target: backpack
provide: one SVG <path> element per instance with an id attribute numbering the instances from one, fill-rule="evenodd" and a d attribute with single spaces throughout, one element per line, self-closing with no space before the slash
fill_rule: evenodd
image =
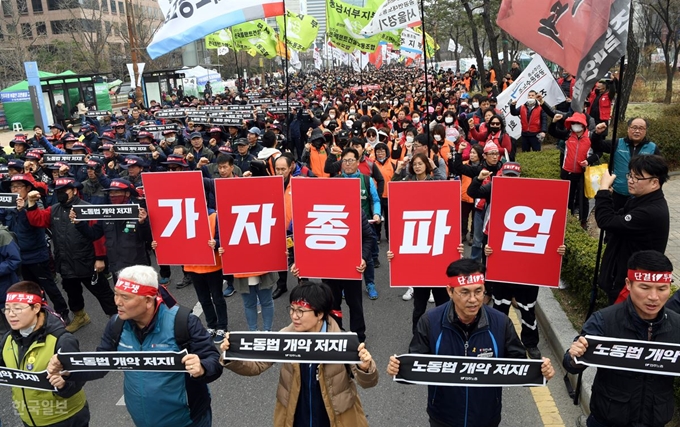
<path id="1" fill-rule="evenodd" d="M 165 304 L 170 308 L 171 308 L 178 304 L 178 311 L 175 318 L 174 329 L 175 339 L 180 349 L 187 349 L 190 338 L 190 334 L 188 328 L 188 320 L 189 316 L 192 312 L 192 310 L 186 307 L 179 305 L 175 298 L 170 293 L 164 285 L 159 285 L 159 292 Z M 114 343 L 114 348 L 117 349 L 120 339 L 125 321 L 118 317 L 116 317 L 112 327 L 112 336 Z"/>

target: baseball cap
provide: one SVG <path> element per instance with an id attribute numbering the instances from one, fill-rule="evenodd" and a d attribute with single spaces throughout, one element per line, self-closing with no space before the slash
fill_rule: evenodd
<path id="1" fill-rule="evenodd" d="M 502 166 L 501 171 L 501 175 L 504 176 L 520 176 L 521 172 L 521 167 L 519 163 L 515 162 L 507 162 Z"/>
<path id="2" fill-rule="evenodd" d="M 7 167 L 10 168 L 14 169 L 18 169 L 22 171 L 24 170 L 24 161 L 19 159 L 11 159 L 13 160 L 9 160 Z"/>
<path id="3" fill-rule="evenodd" d="M 130 181 L 125 179 L 117 178 L 111 181 L 109 188 L 104 188 L 103 191 L 110 191 L 119 190 L 125 191 L 136 192 L 135 188 Z"/>
<path id="4" fill-rule="evenodd" d="M 188 167 L 188 163 L 186 161 L 182 156 L 174 155 L 170 155 L 167 157 L 167 161 L 160 163 L 162 164 L 171 165 L 169 164 L 178 165 L 184 167 Z"/>
<path id="5" fill-rule="evenodd" d="M 258 136 L 261 135 L 261 130 L 257 127 L 251 127 L 248 132 L 251 133 L 258 135 Z"/>
<path id="6" fill-rule="evenodd" d="M 239 138 L 235 140 L 232 145 L 236 146 L 241 145 L 248 145 L 248 141 L 244 138 Z"/>
<path id="7" fill-rule="evenodd" d="M 199 138 L 203 139 L 202 138 L 202 134 L 199 132 L 192 132 L 190 135 L 190 139 Z"/>
<path id="8" fill-rule="evenodd" d="M 58 190 L 66 188 L 79 188 L 81 184 L 77 182 L 74 178 L 68 177 L 59 177 L 54 183 L 54 190 Z"/>
<path id="9" fill-rule="evenodd" d="M 125 164 L 120 164 L 120 168 L 121 167 L 125 169 L 129 168 L 131 166 L 135 166 L 144 167 L 145 163 L 143 159 L 138 156 L 128 156 L 125 160 Z"/>

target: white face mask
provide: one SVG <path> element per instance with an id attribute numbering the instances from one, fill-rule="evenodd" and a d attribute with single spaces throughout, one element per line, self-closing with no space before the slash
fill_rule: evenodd
<path id="1" fill-rule="evenodd" d="M 331 121 L 327 120 L 323 122 L 324 126 L 328 126 L 330 122 Z"/>
<path id="2" fill-rule="evenodd" d="M 476 109 L 479 108 L 479 103 L 477 102 L 472 102 L 472 107 Z"/>
<path id="3" fill-rule="evenodd" d="M 571 126 L 571 130 L 576 133 L 579 133 L 583 131 L 584 129 L 583 125 L 581 124 L 572 124 Z"/>
<path id="4" fill-rule="evenodd" d="M 174 143 L 176 141 L 176 137 L 170 137 L 166 138 L 166 140 L 168 143 Z"/>
<path id="5" fill-rule="evenodd" d="M 326 96 L 325 98 L 324 96 L 322 99 L 322 102 L 326 102 L 327 100 Z"/>
<path id="6" fill-rule="evenodd" d="M 414 137 L 412 136 L 406 136 L 406 142 L 409 143 L 413 143 L 414 139 Z"/>
<path id="7" fill-rule="evenodd" d="M 420 122 L 420 118 L 418 117 L 414 117 L 413 116 L 412 121 L 414 124 L 418 124 Z"/>
<path id="8" fill-rule="evenodd" d="M 449 124 L 453 123 L 453 119 L 452 117 L 448 117 L 446 118 L 445 119 L 445 123 Z"/>
<path id="9" fill-rule="evenodd" d="M 334 114 L 329 114 L 329 116 L 332 120 L 333 119 L 337 116 Z"/>
<path id="10" fill-rule="evenodd" d="M 349 112 L 351 114 L 355 114 L 356 112 L 356 110 L 354 109 L 350 109 Z"/>
<path id="11" fill-rule="evenodd" d="M 439 142 L 440 141 L 442 140 L 442 137 L 439 135 L 434 135 L 434 140 Z"/>
<path id="12" fill-rule="evenodd" d="M 347 120 L 345 123 L 348 128 L 352 128 L 354 122 L 351 120 Z"/>
<path id="13" fill-rule="evenodd" d="M 395 106 L 399 104 L 399 101 L 397 100 L 396 99 L 393 103 Z"/>
<path id="14" fill-rule="evenodd" d="M 529 106 L 533 106 L 535 103 L 536 102 L 535 99 L 530 99 L 532 98 L 528 99 L 527 98 L 526 105 Z"/>

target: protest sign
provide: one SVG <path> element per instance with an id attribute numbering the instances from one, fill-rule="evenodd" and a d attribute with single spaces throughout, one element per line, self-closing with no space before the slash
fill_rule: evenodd
<path id="1" fill-rule="evenodd" d="M 186 369 L 181 360 L 189 352 L 185 349 L 179 352 L 165 351 L 150 352 L 142 351 L 108 352 L 89 352 L 57 353 L 58 358 L 63 367 L 64 371 L 72 372 L 95 371 L 140 371 L 163 372 L 186 372 Z"/>
<path id="2" fill-rule="evenodd" d="M 135 204 L 112 204 L 108 205 L 73 205 L 72 208 L 76 214 L 76 221 L 103 220 L 115 221 L 130 220 L 138 221 L 139 216 L 139 205 Z"/>

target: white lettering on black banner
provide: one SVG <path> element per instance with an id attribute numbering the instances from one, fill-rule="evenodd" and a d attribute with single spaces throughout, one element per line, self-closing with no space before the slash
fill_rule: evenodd
<path id="1" fill-rule="evenodd" d="M 85 165 L 85 159 L 86 155 L 80 154 L 46 154 L 43 158 L 44 164 L 53 164 L 57 162 L 62 162 L 66 163 L 70 165 Z"/>
<path id="2" fill-rule="evenodd" d="M 73 209 L 76 215 L 76 221 L 103 220 L 114 220 L 118 221 L 127 220 L 138 220 L 139 216 L 139 205 L 135 204 L 112 204 L 110 205 L 73 205 Z"/>
<path id="3" fill-rule="evenodd" d="M 0 193 L 0 208 L 11 209 L 16 209 L 16 203 L 18 196 L 18 194 L 14 193 Z"/>
<path id="4" fill-rule="evenodd" d="M 47 378 L 47 371 L 33 372 L 13 369 L 4 367 L 0 367 L 0 386 L 6 386 L 26 388 L 47 391 L 56 391 L 57 389 L 51 385 Z"/>
<path id="5" fill-rule="evenodd" d="M 184 356 L 188 353 L 186 349 L 179 352 L 162 351 L 156 352 L 90 352 L 68 353 L 58 353 L 58 358 L 63 367 L 64 371 L 72 372 L 85 371 L 137 371 L 170 372 L 186 372 L 186 368 L 181 361 Z"/>

